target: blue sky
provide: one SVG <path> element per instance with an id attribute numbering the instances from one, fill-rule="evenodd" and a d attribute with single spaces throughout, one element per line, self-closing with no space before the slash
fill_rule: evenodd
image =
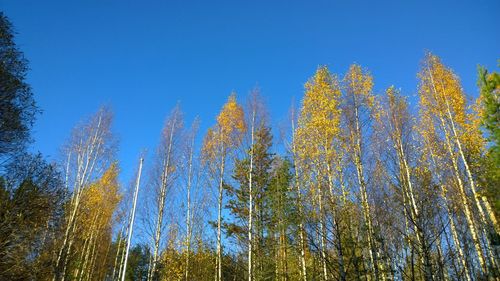
<path id="1" fill-rule="evenodd" d="M 120 140 L 119 158 L 123 171 L 122 178 L 128 182 L 142 149 L 152 151 L 159 139 L 160 130 L 167 115 L 179 100 L 189 124 L 196 114 L 202 118 L 202 133 L 210 126 L 232 89 L 242 97 L 257 84 L 261 87 L 275 123 L 285 118 L 293 96 L 300 101 L 304 82 L 314 73 L 318 65 L 328 65 L 333 72 L 344 74 L 350 63 L 358 62 L 374 74 L 376 92 L 380 92 L 391 84 L 401 88 L 405 94 L 412 96 L 416 91 L 418 65 L 426 49 L 440 56 L 461 77 L 465 90 L 472 96 L 476 96 L 476 65 L 481 64 L 495 70 L 500 54 L 500 1 L 209 1 L 129 1 L 125 0 L 73 1 L 48 1 L 0 0 L 0 8 L 12 21 L 18 34 L 16 40 L 30 62 L 28 81 L 32 86 L 39 106 L 43 110 L 34 127 L 34 148 L 52 159 L 58 159 L 58 150 L 75 124 L 84 117 L 95 112 L 101 104 L 110 104 L 115 113 L 115 130 Z"/>

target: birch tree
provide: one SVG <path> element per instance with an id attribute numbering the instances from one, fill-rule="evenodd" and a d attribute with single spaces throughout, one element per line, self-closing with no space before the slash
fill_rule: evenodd
<path id="1" fill-rule="evenodd" d="M 267 114 L 258 88 L 255 88 L 250 94 L 247 106 L 247 112 L 246 116 L 248 120 L 246 122 L 250 126 L 249 135 L 249 147 L 248 152 L 249 164 L 247 168 L 248 188 L 248 223 L 247 236 L 248 240 L 247 244 L 248 250 L 248 280 L 250 281 L 254 280 L 254 274 L 253 270 L 254 265 L 253 258 L 254 255 L 253 250 L 254 241 L 253 237 L 254 227 L 254 198 L 255 194 L 254 187 L 254 164 L 255 142 L 256 130 L 261 130 L 265 127 L 267 127 Z M 260 179 L 260 182 L 265 184 L 265 180 Z M 265 149 L 266 147 L 261 144 L 260 147 Z M 264 173 L 266 173 L 266 167 L 263 167 Z M 260 186 L 260 190 L 263 190 L 264 186 Z M 264 160 L 262 156 L 260 160 Z M 262 193 L 261 196 L 265 196 Z"/>
<path id="2" fill-rule="evenodd" d="M 154 198 L 155 207 L 155 214 L 154 231 L 152 239 L 152 255 L 148 275 L 148 280 L 155 280 L 158 273 L 157 270 L 162 243 L 162 236 L 165 226 L 165 214 L 167 194 L 173 186 L 175 180 L 177 176 L 179 161 L 180 145 L 183 123 L 183 116 L 178 105 L 172 111 L 166 121 L 162 131 L 160 142 L 157 149 L 155 163 L 152 172 L 152 180 L 151 185 Z"/>
<path id="3" fill-rule="evenodd" d="M 297 127 L 296 122 L 297 116 L 295 107 L 292 105 L 290 112 L 291 130 L 291 142 L 288 146 L 288 150 L 289 150 L 292 156 L 294 169 L 294 186 L 297 197 L 296 198 L 296 203 L 298 210 L 298 226 L 299 246 L 298 246 L 300 254 L 299 253 L 301 279 L 305 281 L 309 280 L 308 275 L 306 259 L 306 246 L 307 248 L 305 226 L 304 227 L 305 218 L 303 204 L 304 202 L 302 194 L 302 188 L 303 178 L 301 177 L 302 171 L 302 163 L 299 154 L 297 141 L 295 132 Z"/>
<path id="4" fill-rule="evenodd" d="M 474 149 L 479 151 L 482 144 L 479 133 L 467 129 L 473 123 L 468 113 L 466 99 L 458 78 L 452 70 L 443 65 L 438 57 L 432 54 L 428 53 L 423 61 L 421 70 L 418 76 L 420 80 L 419 89 L 420 105 L 422 118 L 433 124 L 435 131 L 446 151 L 458 188 L 459 196 L 480 267 L 480 271 L 485 275 L 489 274 L 488 265 L 496 267 L 495 260 L 488 237 L 485 231 L 489 219 L 481 201 L 481 197 L 478 192 L 477 179 L 473 174 L 473 168 L 471 164 L 471 157 Z M 477 223 L 474 218 L 474 210 L 476 210 L 479 218 Z M 481 239 L 486 239 L 485 243 L 482 246 Z"/>
<path id="5" fill-rule="evenodd" d="M 73 257 L 74 267 L 72 278 L 79 280 L 89 280 L 97 278 L 99 272 L 105 270 L 104 263 L 96 264 L 96 260 L 103 260 L 106 255 L 107 249 L 111 242 L 114 213 L 121 199 L 117 178 L 118 174 L 118 167 L 114 162 L 103 174 L 97 181 L 93 182 L 83 191 L 81 199 L 81 209 L 80 214 L 77 218 L 76 224 L 78 225 L 74 240 L 75 249 L 75 253 L 79 258 Z"/>
<path id="6" fill-rule="evenodd" d="M 61 165 L 65 168 L 65 184 L 67 188 L 71 190 L 71 198 L 67 208 L 67 216 L 61 244 L 55 259 L 55 274 L 53 280 L 65 280 L 68 261 L 72 253 L 72 245 L 74 241 L 75 222 L 79 214 L 82 194 L 84 189 L 88 187 L 90 183 L 98 178 L 114 157 L 116 143 L 111 131 L 112 115 L 109 109 L 103 107 L 98 110 L 99 111 L 84 122 L 75 127 L 68 142 L 63 148 L 66 162 Z"/>
<path id="7" fill-rule="evenodd" d="M 216 251 L 217 251 L 215 280 L 219 281 L 222 280 L 222 234 L 221 230 L 222 222 L 223 192 L 223 187 L 227 156 L 237 147 L 241 144 L 243 135 L 246 131 L 246 126 L 242 107 L 237 103 L 235 94 L 234 93 L 229 96 L 227 103 L 223 107 L 220 113 L 217 117 L 217 122 L 215 126 L 209 129 L 205 137 L 203 147 L 203 151 L 205 163 L 210 163 L 210 167 L 218 182 L 217 217 L 217 236 Z"/>
<path id="8" fill-rule="evenodd" d="M 195 151 L 195 142 L 200 122 L 197 117 L 191 126 L 191 128 L 185 137 L 186 142 L 185 149 L 185 154 L 184 159 L 187 159 L 187 163 L 185 166 L 186 168 L 184 173 L 186 178 L 186 213 L 185 218 L 186 222 L 185 255 L 185 268 L 184 275 L 186 281 L 190 280 L 190 260 L 192 248 L 191 245 L 193 230 L 193 220 L 194 212 L 192 209 L 192 196 L 191 194 L 193 185 L 195 185 L 196 175 L 196 171 L 195 164 L 196 166 Z"/>
<path id="9" fill-rule="evenodd" d="M 368 245 L 368 254 L 370 263 L 370 267 L 373 271 L 376 281 L 381 277 L 379 265 L 377 259 L 378 252 L 374 234 L 371 210 L 367 191 L 366 170 L 365 172 L 366 151 L 368 135 L 371 133 L 371 121 L 374 115 L 374 109 L 375 97 L 372 92 L 373 84 L 373 79 L 371 75 L 365 71 L 358 64 L 352 64 L 343 79 L 343 121 L 345 126 L 348 151 L 350 160 L 356 171 L 355 175 L 361 199 L 361 204 L 363 213 L 364 225 L 366 229 L 366 238 Z"/>
<path id="10" fill-rule="evenodd" d="M 382 100 L 382 106 L 378 110 L 379 117 L 376 123 L 376 130 L 379 138 L 378 143 L 383 145 L 377 153 L 383 158 L 384 153 L 387 160 L 384 164 L 390 175 L 386 177 L 392 186 L 396 187 L 402 206 L 404 217 L 399 219 L 406 221 L 402 231 L 410 242 L 408 246 L 416 249 L 423 268 L 423 275 L 426 280 L 433 280 L 434 276 L 431 255 L 431 228 L 434 217 L 429 215 L 429 211 L 423 215 L 432 199 L 425 196 L 431 188 L 417 184 L 419 179 L 426 179 L 426 167 L 418 167 L 419 155 L 416 151 L 421 147 L 417 142 L 415 131 L 415 121 L 409 111 L 407 100 L 392 86 L 386 90 L 386 94 Z M 439 235 L 435 240 L 440 243 Z"/>
<path id="11" fill-rule="evenodd" d="M 340 116 L 339 99 L 341 95 L 340 87 L 336 77 L 332 76 L 326 67 L 320 67 L 312 78 L 305 84 L 305 93 L 298 121 L 299 125 L 295 133 L 298 146 L 297 152 L 303 163 L 308 163 L 309 170 L 312 174 L 308 177 L 317 181 L 310 188 L 319 188 L 311 191 L 317 198 L 318 214 L 320 222 L 320 245 L 322 265 L 322 276 L 323 280 L 329 280 L 330 276 L 327 266 L 327 233 L 325 205 L 326 200 L 323 198 L 328 194 L 331 203 L 337 201 L 335 193 L 337 188 L 335 184 L 336 179 L 334 170 L 338 169 L 334 165 L 338 157 L 337 152 L 338 150 L 340 130 Z M 339 276 L 340 280 L 345 280 L 346 277 L 340 240 L 335 242 L 338 244 Z M 332 209 L 332 215 L 334 221 L 338 219 L 334 209 Z M 323 190 L 323 187 L 327 187 L 327 191 Z"/>

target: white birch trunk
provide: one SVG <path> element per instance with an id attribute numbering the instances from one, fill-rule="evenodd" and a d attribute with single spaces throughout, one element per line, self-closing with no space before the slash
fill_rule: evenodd
<path id="1" fill-rule="evenodd" d="M 297 194 L 297 203 L 299 215 L 299 224 L 300 256 L 301 276 L 303 281 L 308 281 L 307 273 L 305 253 L 305 248 L 306 246 L 304 234 L 305 231 L 303 223 L 303 214 L 302 199 L 300 187 L 299 172 L 299 164 L 297 160 L 297 155 L 296 144 L 294 135 L 295 133 L 295 126 L 293 112 L 292 113 L 292 119 L 291 117 L 292 125 L 292 151 L 294 162 L 295 168 L 294 166 L 295 178 L 295 186 Z"/>
<path id="2" fill-rule="evenodd" d="M 222 145 L 221 163 L 220 170 L 219 186 L 218 203 L 218 208 L 217 231 L 217 272 L 216 276 L 217 281 L 222 281 L 222 255 L 221 234 L 222 212 L 223 190 L 223 181 L 225 164 L 224 149 L 224 145 Z"/>
<path id="3" fill-rule="evenodd" d="M 253 167 L 254 141 L 255 119 L 256 115 L 255 108 L 253 108 L 251 126 L 251 133 L 250 156 L 250 163 L 248 175 L 249 179 L 248 187 L 249 189 L 249 204 L 248 227 L 248 281 L 252 281 L 253 279 L 252 257 L 253 253 L 252 249 L 253 239 L 252 235 L 253 229 L 253 191 L 252 187 L 253 181 Z"/>
<path id="4" fill-rule="evenodd" d="M 140 159 L 138 174 L 136 182 L 136 186 L 135 188 L 133 204 L 131 217 L 129 225 L 129 231 L 127 236 L 127 240 L 125 250 L 125 257 L 123 269 L 122 278 L 121 280 L 123 281 L 125 280 L 125 276 L 129 251 L 132 236 L 133 232 L 133 227 L 135 216 L 137 201 L 139 190 L 141 176 L 143 163 L 143 158 Z"/>
<path id="5" fill-rule="evenodd" d="M 153 254 L 149 272 L 147 280 L 152 280 L 155 274 L 158 261 L 161 241 L 161 237 L 163 224 L 163 220 L 168 182 L 170 176 L 172 145 L 173 139 L 177 124 L 177 112 L 174 112 L 174 116 L 172 121 L 167 126 L 167 130 L 170 129 L 168 139 L 168 145 L 166 155 L 162 155 L 163 159 L 163 168 L 161 176 L 161 181 L 160 192 L 158 200 L 158 215 L 156 223 L 156 228 L 154 236 Z M 168 127 L 170 124 L 170 128 Z"/>

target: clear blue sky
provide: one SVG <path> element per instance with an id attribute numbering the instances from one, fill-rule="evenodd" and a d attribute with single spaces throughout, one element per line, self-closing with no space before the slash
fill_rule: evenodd
<path id="1" fill-rule="evenodd" d="M 329 65 L 333 72 L 344 73 L 350 63 L 357 62 L 370 70 L 375 78 L 375 89 L 380 92 L 392 83 L 401 88 L 405 94 L 414 95 L 416 91 L 418 65 L 426 49 L 436 53 L 459 74 L 468 93 L 476 97 L 476 65 L 481 64 L 494 69 L 500 56 L 500 1 L 256 1 L 136 1 L 116 0 L 80 1 L 0 0 L 0 8 L 12 21 L 18 34 L 16 40 L 30 62 L 29 82 L 33 88 L 36 100 L 43 112 L 34 126 L 34 147 L 52 159 L 57 159 L 59 147 L 68 136 L 71 129 L 81 118 L 94 112 L 102 104 L 110 104 L 115 112 L 115 129 L 120 139 L 119 159 L 127 182 L 142 148 L 152 150 L 157 143 L 164 118 L 179 100 L 189 123 L 196 114 L 201 117 L 203 131 L 214 122 L 214 117 L 233 89 L 243 96 L 257 83 L 262 88 L 275 122 L 285 117 L 293 95 L 300 101 L 303 84 L 314 72 L 318 65 Z"/>

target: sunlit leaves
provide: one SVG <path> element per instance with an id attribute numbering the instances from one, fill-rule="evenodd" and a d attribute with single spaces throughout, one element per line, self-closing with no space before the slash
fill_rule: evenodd
<path id="1" fill-rule="evenodd" d="M 339 135 L 340 123 L 340 119 L 339 98 L 341 93 L 338 81 L 329 71 L 327 67 L 319 67 L 315 75 L 305 84 L 305 92 L 298 122 L 298 127 L 296 132 L 296 136 L 298 152 L 302 158 L 313 157 L 318 157 L 320 153 L 325 153 L 330 154 L 333 150 L 333 146 L 334 138 Z"/>
<path id="2" fill-rule="evenodd" d="M 93 231 L 103 231 L 111 228 L 113 221 L 113 216 L 117 206 L 121 199 L 121 195 L 119 192 L 119 187 L 117 179 L 118 173 L 118 168 L 116 163 L 113 163 L 103 174 L 98 180 L 92 183 L 86 188 L 84 190 L 82 197 L 82 210 L 77 224 L 88 232 Z"/>
<path id="3" fill-rule="evenodd" d="M 204 140 L 203 148 L 204 160 L 213 159 L 217 156 L 223 155 L 229 149 L 240 144 L 243 136 L 247 129 L 244 116 L 244 112 L 241 106 L 237 102 L 235 93 L 233 93 L 229 96 L 228 100 L 217 117 L 217 121 L 216 125 L 208 130 Z"/>

